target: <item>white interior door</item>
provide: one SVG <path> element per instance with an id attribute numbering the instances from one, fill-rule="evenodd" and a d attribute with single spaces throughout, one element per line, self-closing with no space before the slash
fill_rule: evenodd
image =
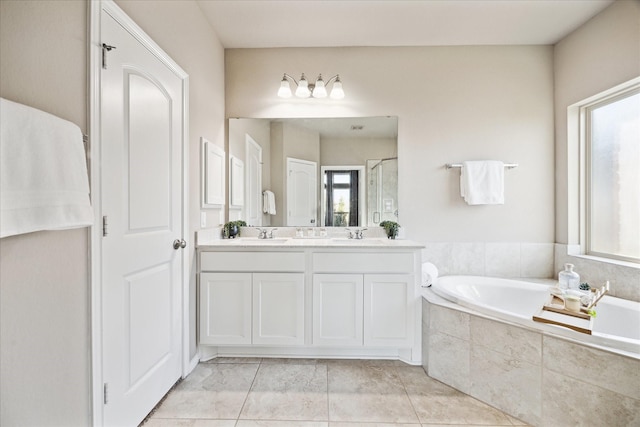
<path id="1" fill-rule="evenodd" d="M 286 200 L 287 212 L 287 226 L 317 226 L 318 205 L 317 190 L 317 163 L 309 161 L 291 158 L 287 158 L 287 196 Z"/>
<path id="2" fill-rule="evenodd" d="M 101 108 L 102 214 L 106 216 L 107 229 L 101 245 L 102 323 L 102 376 L 106 395 L 103 410 L 103 425 L 137 425 L 182 375 L 182 269 L 184 252 L 181 247 L 183 224 L 183 158 L 184 76 L 179 76 L 105 10 L 101 13 L 101 41 L 116 48 L 106 53 L 106 67 L 101 70 L 100 90 Z M 173 248 L 177 238 L 178 248 Z"/>
<path id="3" fill-rule="evenodd" d="M 249 225 L 262 226 L 262 147 L 247 134 L 245 143 L 246 151 L 246 203 L 245 207 L 246 211 L 246 220 Z"/>

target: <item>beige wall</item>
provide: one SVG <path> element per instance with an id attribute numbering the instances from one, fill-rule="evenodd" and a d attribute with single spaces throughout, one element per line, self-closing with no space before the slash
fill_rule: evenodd
<path id="1" fill-rule="evenodd" d="M 91 413 L 90 340 L 88 246 L 88 228 L 65 231 L 38 232 L 0 239 L 0 425 L 45 425 L 89 426 Z M 63 1 L 39 2 L 2 0 L 0 7 L 0 96 L 41 109 L 75 123 L 87 134 L 87 52 L 86 24 L 87 4 L 79 1 Z"/>
<path id="2" fill-rule="evenodd" d="M 578 244 L 578 227 L 575 220 L 570 227 L 568 218 L 578 202 L 575 198 L 570 201 L 569 182 L 577 182 L 577 170 L 570 177 L 567 165 L 568 158 L 567 139 L 567 107 L 589 97 L 640 75 L 640 0 L 618 0 L 556 45 L 554 51 L 555 100 L 556 182 L 556 243 Z"/>
<path id="3" fill-rule="evenodd" d="M 0 239 L 0 403 L 0 425 L 48 426 L 86 426 L 91 424 L 90 301 L 88 234 L 86 228 L 72 231 L 40 232 Z M 0 6 L 0 96 L 41 109 L 76 123 L 87 133 L 87 66 L 87 1 L 13 1 L 1 0 Z M 224 147 L 224 50 L 194 1 L 117 1 L 120 6 L 190 75 L 189 205 L 191 232 L 186 241 L 193 244 L 195 228 L 199 225 L 200 199 L 199 137 L 203 136 Z M 191 264 L 191 355 L 195 354 L 195 262 L 191 245 Z"/>
<path id="4" fill-rule="evenodd" d="M 487 47 L 330 48 L 302 49 L 235 49 L 226 51 L 226 113 L 228 117 L 287 117 L 398 116 L 399 196 L 399 221 L 405 228 L 407 237 L 420 241 L 481 241 L 554 242 L 553 48 L 549 46 L 494 46 Z M 496 159 L 520 164 L 519 168 L 506 172 L 506 204 L 502 206 L 467 206 L 459 196 L 459 170 L 445 170 L 444 163 L 474 159 Z M 304 71 L 308 76 L 340 74 L 346 95 L 343 101 L 278 99 L 276 93 L 283 71 L 296 76 Z"/>

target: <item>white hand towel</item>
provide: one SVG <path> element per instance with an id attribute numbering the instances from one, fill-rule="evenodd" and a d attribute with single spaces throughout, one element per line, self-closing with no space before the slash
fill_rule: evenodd
<path id="1" fill-rule="evenodd" d="M 504 204 L 504 163 L 500 161 L 465 161 L 462 165 L 460 180 L 461 195 L 467 204 L 471 205 L 492 204 Z"/>
<path id="2" fill-rule="evenodd" d="M 271 215 L 275 215 L 276 213 L 275 196 L 273 192 L 271 191 L 267 190 L 263 192 L 263 213 L 265 213 Z"/>
<path id="3" fill-rule="evenodd" d="M 433 264 L 425 261 L 422 265 L 422 276 L 421 287 L 430 287 L 437 278 L 438 276 L 438 272 L 437 267 Z"/>
<path id="4" fill-rule="evenodd" d="M 93 213 L 90 203 L 88 178 L 85 153 L 80 128 L 72 123 L 31 107 L 0 98 L 0 237 L 4 237 L 41 230 L 57 230 L 89 226 L 93 224 Z"/>

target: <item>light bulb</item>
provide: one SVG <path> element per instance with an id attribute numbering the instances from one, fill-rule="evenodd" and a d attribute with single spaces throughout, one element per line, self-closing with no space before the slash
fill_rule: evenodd
<path id="1" fill-rule="evenodd" d="M 338 76 L 333 84 L 330 96 L 333 99 L 343 99 L 345 95 L 342 86 L 339 76 Z"/>
<path id="2" fill-rule="evenodd" d="M 278 96 L 282 98 L 288 98 L 292 96 L 290 85 L 287 79 L 283 75 L 283 78 L 281 82 L 281 85 L 278 91 Z"/>
<path id="3" fill-rule="evenodd" d="M 311 93 L 308 87 L 308 83 L 303 73 L 299 82 L 297 88 L 295 92 L 295 95 L 300 98 L 305 98 L 310 97 Z"/>
<path id="4" fill-rule="evenodd" d="M 325 98 L 327 95 L 326 86 L 325 88 L 325 83 L 322 79 L 322 78 L 321 74 L 320 74 L 315 84 L 312 94 L 314 98 Z"/>

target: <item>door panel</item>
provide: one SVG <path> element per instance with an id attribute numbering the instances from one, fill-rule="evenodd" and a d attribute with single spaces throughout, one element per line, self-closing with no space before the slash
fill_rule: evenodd
<path id="1" fill-rule="evenodd" d="M 254 273 L 253 278 L 253 344 L 294 345 L 304 345 L 304 273 Z"/>
<path id="2" fill-rule="evenodd" d="M 245 143 L 246 149 L 246 203 L 245 207 L 246 211 L 246 219 L 247 223 L 256 226 L 262 226 L 262 147 L 247 134 Z"/>
<path id="3" fill-rule="evenodd" d="M 200 273 L 200 342 L 204 344 L 251 344 L 251 289 L 252 277 L 251 273 Z"/>
<path id="4" fill-rule="evenodd" d="M 363 276 L 359 274 L 315 274 L 313 280 L 313 345 L 338 345 L 361 346 L 363 342 Z"/>
<path id="5" fill-rule="evenodd" d="M 170 119 L 172 107 L 170 97 L 159 84 L 133 70 L 126 69 L 124 83 L 125 81 L 124 93 L 127 98 L 124 102 L 128 114 L 125 113 L 125 128 L 128 124 L 128 134 L 125 138 L 128 150 L 128 155 L 129 231 L 137 231 L 144 229 L 167 229 L 170 225 L 171 167 L 171 148 L 172 140 Z"/>
<path id="6" fill-rule="evenodd" d="M 364 275 L 364 344 L 368 346 L 388 346 L 397 347 L 410 346 L 412 334 L 412 323 L 413 313 L 411 301 L 413 289 L 413 275 L 398 275 Z"/>
<path id="7" fill-rule="evenodd" d="M 291 158 L 287 158 L 287 197 L 286 201 L 287 205 L 287 226 L 313 226 L 317 225 L 317 212 L 318 208 L 317 191 L 317 163 L 309 161 Z"/>
<path id="8" fill-rule="evenodd" d="M 170 355 L 172 338 L 170 333 L 171 329 L 171 265 L 164 264 L 135 274 L 125 278 L 125 307 L 126 318 L 125 331 L 129 331 L 128 342 L 129 348 L 128 352 L 131 356 L 129 389 L 135 386 L 152 368 L 161 364 L 164 358 Z M 163 325 L 159 329 L 158 325 Z"/>

